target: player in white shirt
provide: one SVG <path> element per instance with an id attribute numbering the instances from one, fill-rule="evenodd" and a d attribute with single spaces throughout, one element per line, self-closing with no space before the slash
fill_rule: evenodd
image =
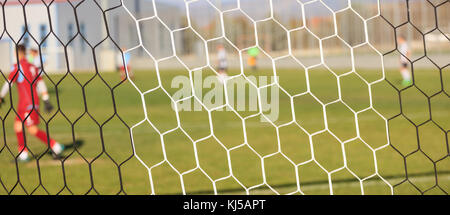
<path id="1" fill-rule="evenodd" d="M 400 57 L 400 64 L 401 64 L 400 68 L 400 72 L 403 78 L 402 83 L 403 86 L 409 86 L 411 83 L 411 74 L 408 68 L 409 61 L 408 60 L 411 56 L 407 42 L 404 37 L 400 36 L 399 36 L 397 42 L 398 40 L 398 49 L 401 54 Z"/>
<path id="2" fill-rule="evenodd" d="M 218 58 L 218 67 L 219 79 L 221 83 L 223 83 L 227 76 L 227 70 L 228 66 L 227 61 L 226 51 L 223 45 L 221 44 L 219 44 L 217 48 L 218 50 L 217 54 Z"/>

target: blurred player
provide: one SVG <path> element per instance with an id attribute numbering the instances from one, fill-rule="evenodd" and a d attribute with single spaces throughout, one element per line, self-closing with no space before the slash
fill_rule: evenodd
<path id="1" fill-rule="evenodd" d="M 132 72 L 129 64 L 130 60 L 131 57 L 129 52 L 125 52 L 125 50 L 126 49 L 122 48 L 122 52 L 119 52 L 116 60 L 118 65 L 117 68 L 121 75 L 121 79 L 124 80 L 126 77 L 126 71 L 128 71 L 128 74 L 130 79 L 134 79 L 134 75 L 133 72 Z M 123 51 L 123 56 L 122 54 Z M 125 65 L 124 63 L 125 60 Z"/>
<path id="2" fill-rule="evenodd" d="M 218 50 L 217 54 L 218 56 L 218 67 L 219 79 L 221 83 L 223 83 L 227 76 L 227 70 L 228 66 L 227 61 L 226 51 L 223 45 L 221 44 L 219 44 L 217 48 Z"/>
<path id="3" fill-rule="evenodd" d="M 37 69 L 37 73 L 41 73 L 40 72 L 42 69 L 41 62 L 41 56 L 42 58 L 44 57 L 39 55 L 39 51 L 36 49 L 30 49 L 29 52 L 27 59 L 30 64 L 34 65 Z M 44 81 L 42 81 L 36 86 L 37 88 L 37 92 L 41 94 L 43 93 L 41 92 L 48 92 L 47 87 Z M 53 109 L 53 107 L 51 104 L 51 103 L 44 104 L 49 106 L 48 109 Z M 46 93 L 47 96 L 43 98 L 44 101 L 48 100 L 48 94 Z M 43 62 L 45 60 L 43 59 L 42 59 Z"/>
<path id="4" fill-rule="evenodd" d="M 41 65 L 41 61 L 38 50 L 36 49 L 30 49 L 30 54 L 29 52 L 28 59 L 27 57 L 29 63 L 34 65 L 34 66 L 40 70 L 41 69 L 42 69 Z"/>
<path id="5" fill-rule="evenodd" d="M 10 87 L 9 83 L 14 84 L 15 82 L 18 93 L 18 100 L 17 113 L 14 125 L 14 130 L 17 137 L 19 154 L 18 161 L 29 161 L 28 149 L 25 146 L 23 126 L 25 126 L 29 134 L 35 136 L 45 144 L 50 143 L 51 151 L 55 159 L 59 158 L 65 147 L 52 139 L 47 140 L 47 133 L 38 129 L 39 120 L 39 98 L 38 93 L 42 96 L 46 111 L 50 113 L 53 108 L 49 101 L 49 96 L 43 80 L 39 75 L 38 69 L 33 65 L 29 63 L 25 56 L 26 54 L 26 48 L 22 45 L 17 45 L 17 54 L 19 59 L 19 63 L 14 65 L 8 77 L 8 81 L 2 86 L 0 93 L 0 105 L 4 103 L 4 98 L 8 92 Z"/>
<path id="6" fill-rule="evenodd" d="M 248 53 L 249 57 L 247 61 L 248 65 L 252 68 L 253 71 L 256 71 L 257 67 L 257 57 L 259 53 L 259 49 L 255 47 L 248 49 Z"/>
<path id="7" fill-rule="evenodd" d="M 400 72 L 403 78 L 402 83 L 403 86 L 409 86 L 411 83 L 411 75 L 408 69 L 408 65 L 409 63 L 408 58 L 412 57 L 411 56 L 408 45 L 404 37 L 400 36 L 398 38 L 398 48 L 401 54 L 402 54 L 400 57 Z"/>

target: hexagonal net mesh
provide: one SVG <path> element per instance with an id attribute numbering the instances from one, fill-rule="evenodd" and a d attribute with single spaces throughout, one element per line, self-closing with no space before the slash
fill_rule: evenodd
<path id="1" fill-rule="evenodd" d="M 0 145 L 0 194 L 447 194 L 450 190 L 449 126 L 450 54 L 450 1 L 443 0 L 128 0 L 0 0 L 0 47 L 2 55 L 0 67 L 5 83 L 0 93 L 1 101 L 2 141 Z"/>

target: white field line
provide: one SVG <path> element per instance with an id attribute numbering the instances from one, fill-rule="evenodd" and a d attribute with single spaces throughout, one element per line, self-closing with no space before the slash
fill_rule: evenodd
<path id="1" fill-rule="evenodd" d="M 88 165 L 88 164 L 84 159 L 80 158 L 70 158 L 64 161 L 64 166 L 81 165 Z M 62 162 L 58 160 L 40 160 L 39 162 L 39 166 L 41 167 L 54 166 L 62 166 Z M 32 161 L 26 164 L 25 166 L 29 168 L 33 168 L 37 166 L 37 164 L 35 160 L 32 160 Z M 92 159 L 93 158 L 86 158 L 87 161 L 89 161 L 94 165 L 99 163 L 103 163 L 105 162 L 101 160 L 103 159 L 99 159 L 95 160 L 96 161 L 92 163 Z"/>
<path id="2" fill-rule="evenodd" d="M 302 191 L 305 191 L 330 190 L 328 182 L 325 183 L 315 184 L 301 185 L 300 187 Z M 333 188 L 341 188 L 356 187 L 360 187 L 360 183 L 352 182 L 338 182 L 333 184 Z M 434 182 L 435 180 L 435 175 L 431 175 L 427 176 L 422 176 L 412 177 L 414 178 L 414 182 Z M 364 183 L 364 187 L 369 187 L 378 186 L 383 183 L 379 181 L 368 181 Z M 261 195 L 268 194 L 272 194 L 274 193 L 269 190 L 258 190 L 253 192 L 254 194 Z M 445 176 L 439 177 L 440 182 L 445 181 L 450 181 L 450 174 L 446 174 Z M 295 187 L 298 185 L 294 185 L 291 187 Z M 282 189 L 284 188 L 279 188 Z"/>

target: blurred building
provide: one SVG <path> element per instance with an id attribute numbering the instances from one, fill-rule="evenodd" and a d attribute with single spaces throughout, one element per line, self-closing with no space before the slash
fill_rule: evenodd
<path id="1" fill-rule="evenodd" d="M 65 0 L 55 0 L 47 6 L 40 0 L 29 0 L 25 5 L 16 0 L 7 2 L 4 7 L 6 26 L 0 25 L 0 31 L 6 30 L 0 40 L 0 52 L 9 54 L 2 55 L 0 62 L 0 69 L 7 71 L 16 60 L 14 53 L 14 44 L 24 44 L 30 48 L 40 48 L 45 61 L 44 69 L 49 72 L 65 72 L 68 68 L 74 71 L 92 70 L 97 65 L 98 70 L 115 70 L 117 62 L 117 57 L 121 49 L 128 49 L 139 45 L 138 27 L 134 17 L 138 19 L 153 13 L 153 5 L 151 1 L 135 0 L 124 1 L 128 11 L 123 6 L 119 7 L 120 0 L 98 1 L 89 1 L 73 0 L 69 2 Z M 154 54 L 163 55 L 172 49 L 170 43 L 164 43 L 162 37 L 171 37 L 165 33 L 169 30 L 160 27 L 157 23 L 146 23 L 140 26 L 141 38 L 153 38 L 147 44 Z M 158 9 L 161 14 L 171 14 L 179 9 L 169 4 L 160 3 Z M 175 16 L 167 16 L 166 20 L 172 28 L 179 26 L 179 19 Z M 142 48 L 134 53 L 136 62 L 145 57 Z M 1 23 L 3 23 L 3 16 L 0 16 Z M 158 43 L 153 41 L 162 41 Z M 97 62 L 93 63 L 95 58 Z"/>
<path id="2" fill-rule="evenodd" d="M 192 56 L 183 59 L 197 60 L 196 56 L 204 55 L 205 42 L 219 32 L 223 33 L 235 46 L 242 49 L 256 44 L 255 29 L 257 29 L 258 43 L 265 51 L 275 53 L 286 53 L 290 46 L 294 55 L 302 55 L 316 59 L 320 53 L 314 36 L 308 36 L 292 34 L 290 38 L 291 44 L 287 44 L 287 31 L 307 27 L 309 31 L 317 35 L 326 35 L 337 28 L 339 36 L 351 45 L 360 44 L 368 34 L 370 43 L 377 48 L 389 50 L 394 42 L 386 36 L 398 26 L 397 33 L 405 35 L 413 50 L 423 50 L 423 35 L 439 27 L 441 33 L 429 34 L 429 48 L 434 46 L 438 50 L 448 43 L 450 28 L 450 13 L 446 12 L 450 6 L 450 1 L 435 10 L 429 1 L 415 0 L 409 1 L 410 20 L 412 25 L 408 24 L 406 1 L 402 0 L 359 0 L 351 1 L 351 11 L 347 0 L 325 0 L 304 4 L 302 9 L 299 1 L 293 0 L 278 1 L 271 7 L 253 7 L 254 1 L 241 1 L 240 5 L 245 14 L 237 9 L 238 5 L 236 0 L 217 0 L 192 2 L 188 4 L 205 3 L 196 11 L 186 7 L 185 0 L 123 0 L 124 7 L 120 6 L 121 0 L 84 1 L 78 0 L 54 0 L 48 7 L 39 0 L 30 0 L 24 7 L 18 0 L 9 1 L 4 6 L 6 26 L 0 26 L 0 32 L 6 28 L 0 41 L 0 49 L 2 53 L 10 53 L 0 59 L 0 69 L 7 70 L 13 61 L 13 43 L 24 43 L 31 47 L 40 47 L 45 57 L 45 69 L 50 72 L 72 70 L 92 70 L 96 65 L 99 70 L 113 70 L 117 63 L 117 55 L 120 49 L 128 49 L 137 47 L 142 43 L 142 47 L 132 51 L 132 60 L 136 69 L 149 67 L 147 50 L 155 60 L 171 56 Z M 336 39 L 327 43 L 327 49 L 338 56 L 343 54 L 342 44 Z M 251 17 L 270 17 L 271 13 L 282 26 L 278 24 L 252 21 Z M 221 32 L 222 27 L 217 16 L 222 15 L 225 32 Z M 186 27 L 189 25 L 204 38 L 200 38 Z M 216 9 L 228 11 L 220 15 Z M 239 66 L 239 61 L 229 64 Z M 3 16 L 0 16 L 0 23 L 3 23 Z M 209 2 L 217 9 L 210 7 Z M 434 50 L 426 50 L 430 54 Z"/>

